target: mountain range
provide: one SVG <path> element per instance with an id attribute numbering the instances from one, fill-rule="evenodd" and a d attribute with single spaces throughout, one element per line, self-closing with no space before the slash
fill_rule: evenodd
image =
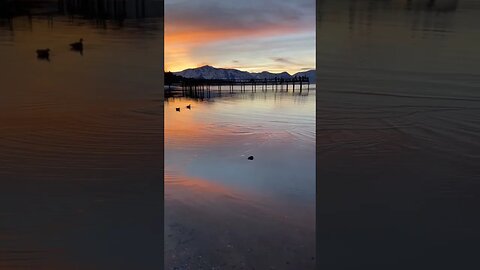
<path id="1" fill-rule="evenodd" d="M 296 73 L 292 75 L 286 72 L 278 73 L 273 73 L 265 71 L 257 73 L 253 73 L 239 70 L 235 69 L 217 68 L 207 65 L 201 67 L 195 68 L 186 69 L 182 71 L 177 72 L 173 72 L 173 74 L 188 78 L 215 79 L 268 79 L 279 78 L 288 79 L 297 76 L 307 76 L 310 80 L 310 82 L 315 82 L 316 76 L 316 70 L 310 70 Z"/>

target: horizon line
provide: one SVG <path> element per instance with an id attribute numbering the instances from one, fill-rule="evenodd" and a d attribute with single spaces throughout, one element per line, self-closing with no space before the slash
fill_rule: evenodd
<path id="1" fill-rule="evenodd" d="M 236 68 L 232 68 L 216 67 L 208 64 L 204 64 L 206 65 L 203 65 L 196 67 L 187 68 L 182 70 L 176 71 L 163 71 L 166 73 L 170 72 L 175 73 L 181 72 L 190 69 L 196 69 L 204 67 L 211 67 L 217 69 L 229 69 L 236 70 L 244 72 L 253 73 L 257 73 L 268 72 L 273 74 L 286 73 L 290 75 L 291 77 L 292 73 L 291 75 L 288 71 L 277 72 L 274 72 L 266 70 L 263 70 L 259 72 L 253 72 Z M 294 73 L 293 74 L 315 70 L 317 69 L 315 68 L 309 68 L 309 69 L 302 71 L 298 71 Z"/>

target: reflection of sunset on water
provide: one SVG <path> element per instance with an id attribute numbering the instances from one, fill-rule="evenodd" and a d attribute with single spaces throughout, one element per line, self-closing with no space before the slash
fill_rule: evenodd
<path id="1" fill-rule="evenodd" d="M 290 92 L 261 91 L 230 94 L 224 90 L 220 93 L 216 89 L 214 97 L 203 99 L 180 97 L 168 98 L 164 104 L 165 118 L 165 201 L 166 265 L 173 267 L 189 261 L 189 257 L 201 254 L 206 263 L 197 265 L 215 265 L 225 259 L 232 266 L 243 263 L 268 270 L 267 265 L 277 265 L 281 270 L 279 256 L 286 256 L 297 269 L 312 269 L 314 253 L 315 213 L 315 86 L 311 84 L 311 91 L 302 94 Z M 265 257 L 268 252 L 270 260 L 259 260 L 257 256 Z M 283 246 L 293 247 L 288 251 L 283 250 Z M 255 156 L 253 160 L 246 159 L 251 155 Z M 238 263 L 237 257 L 245 258 Z"/>
<path id="2" fill-rule="evenodd" d="M 162 72 L 163 18 L 150 18 L 146 20 L 125 20 L 122 26 L 115 21 L 90 19 L 79 16 L 68 17 L 57 11 L 59 0 L 45 1 L 0 1 L 27 5 L 36 2 L 30 18 L 26 13 L 6 19 L 0 13 L 0 150 L 0 220 L 0 269 L 142 269 L 161 268 L 158 257 L 163 240 L 157 229 L 162 227 L 160 194 L 163 183 L 162 158 L 163 113 L 161 99 Z M 36 49 L 50 48 L 50 61 L 37 60 Z M 83 55 L 71 50 L 69 44 L 82 38 L 84 42 Z M 45 3 L 53 8 L 52 14 L 35 15 Z"/>
<path id="3" fill-rule="evenodd" d="M 258 192 L 238 189 L 235 189 L 207 179 L 183 175 L 179 168 L 175 166 L 170 166 L 173 168 L 165 168 L 165 200 L 169 202 L 174 202 L 189 205 L 201 211 L 209 211 L 213 208 L 222 207 L 227 211 L 251 211 L 252 216 L 255 212 L 281 219 L 287 216 L 289 217 L 287 223 L 293 223 L 299 226 L 306 226 L 306 229 L 312 229 L 311 225 L 314 221 L 314 217 L 315 205 L 303 205 L 304 209 L 300 211 L 294 207 L 289 202 L 278 202 Z"/>
<path id="4" fill-rule="evenodd" d="M 194 265 L 205 263 L 215 265 L 224 261 L 228 264 L 233 265 L 237 264 L 274 265 L 283 266 L 285 259 L 290 261 L 295 265 L 303 265 L 302 269 L 310 269 L 315 255 L 312 247 L 314 239 L 315 209 L 313 204 L 300 206 L 288 201 L 283 202 L 267 197 L 262 194 L 231 188 L 208 179 L 187 176 L 178 171 L 169 169 L 167 165 L 165 176 L 165 256 L 167 265 L 177 265 L 189 260 Z M 203 263 L 188 259 L 195 255 L 205 257 Z M 284 254 L 285 258 L 278 258 L 275 254 Z M 267 256 L 272 256 L 272 259 L 266 260 Z M 245 258 L 238 261 L 238 257 Z M 261 260 L 255 259 L 261 256 Z"/>

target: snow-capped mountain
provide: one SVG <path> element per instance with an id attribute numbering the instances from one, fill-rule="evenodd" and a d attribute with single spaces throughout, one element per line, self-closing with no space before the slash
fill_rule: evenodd
<path id="1" fill-rule="evenodd" d="M 178 72 L 174 72 L 175 75 L 179 75 L 186 78 L 190 78 L 213 79 L 249 79 L 253 78 L 249 72 L 233 69 L 229 69 L 215 68 L 211 66 L 207 65 L 202 67 L 186 69 L 182 71 Z"/>
<path id="2" fill-rule="evenodd" d="M 273 73 L 265 71 L 258 73 L 250 73 L 254 79 L 274 79 L 275 77 L 277 78 L 288 79 L 293 77 L 288 73 L 286 72 L 278 73 Z"/>
<path id="3" fill-rule="evenodd" d="M 178 72 L 174 72 L 175 75 L 179 75 L 186 78 L 192 78 L 215 79 L 265 79 L 282 78 L 286 79 L 291 78 L 295 76 L 308 76 L 312 82 L 315 78 L 315 70 L 306 71 L 297 73 L 291 76 L 288 72 L 277 73 L 273 73 L 265 71 L 258 73 L 251 73 L 246 71 L 242 71 L 235 69 L 231 69 L 217 68 L 207 65 L 201 67 L 195 68 L 186 69 Z"/>
<path id="4" fill-rule="evenodd" d="M 298 77 L 301 76 L 305 76 L 309 78 L 309 82 L 311 83 L 315 83 L 316 81 L 316 70 L 307 70 L 309 71 L 299 72 L 293 75 Z"/>

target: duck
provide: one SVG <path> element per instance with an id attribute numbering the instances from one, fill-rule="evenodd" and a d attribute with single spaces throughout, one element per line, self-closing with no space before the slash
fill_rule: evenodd
<path id="1" fill-rule="evenodd" d="M 180 112 L 180 108 L 178 107 L 177 106 L 176 111 Z"/>
<path id="2" fill-rule="evenodd" d="M 191 109 L 191 104 L 190 104 L 186 106 L 187 109 Z"/>
<path id="3" fill-rule="evenodd" d="M 81 51 L 83 51 L 83 38 L 79 38 L 81 39 L 77 42 L 71 43 L 70 46 L 72 50 Z"/>
<path id="4" fill-rule="evenodd" d="M 37 58 L 42 59 L 47 59 L 47 60 L 49 59 L 49 55 L 50 49 L 46 48 L 48 49 L 38 49 L 36 50 L 37 56 Z"/>

